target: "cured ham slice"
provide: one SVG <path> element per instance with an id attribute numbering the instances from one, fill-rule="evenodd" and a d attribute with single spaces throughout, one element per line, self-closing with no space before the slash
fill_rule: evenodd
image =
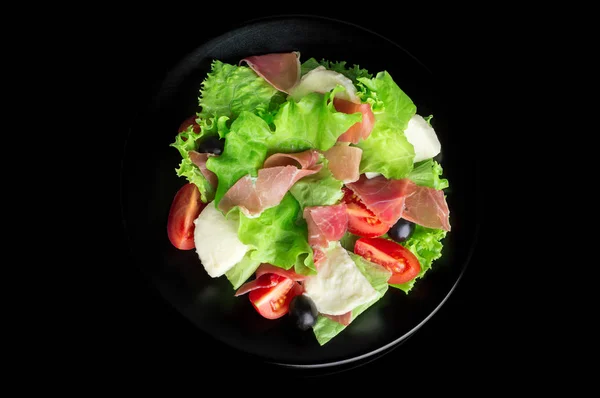
<path id="1" fill-rule="evenodd" d="M 328 166 L 334 177 L 339 180 L 345 183 L 356 182 L 360 176 L 359 168 L 362 155 L 362 149 L 357 147 L 353 147 L 345 145 L 336 145 L 324 152 L 324 155 L 327 159 L 329 163 Z"/>
<path id="2" fill-rule="evenodd" d="M 402 218 L 428 228 L 441 229 L 449 232 L 451 228 L 449 221 L 449 209 L 443 191 L 421 186 L 417 186 L 415 192 L 406 198 L 404 211 L 402 214 Z"/>
<path id="3" fill-rule="evenodd" d="M 206 162 L 209 156 L 218 156 L 211 153 L 200 153 L 196 151 L 192 150 L 188 152 L 190 159 L 200 170 L 202 174 L 213 187 L 216 188 L 218 183 L 218 177 L 211 171 L 206 168 Z"/>
<path id="4" fill-rule="evenodd" d="M 361 175 L 358 181 L 345 185 L 353 191 L 369 210 L 370 210 L 383 222 L 389 225 L 394 225 L 403 214 L 407 197 L 413 195 L 417 189 L 417 185 L 409 179 L 403 179 L 397 180 L 391 179 L 387 179 L 383 176 L 378 176 L 368 180 L 365 175 Z"/>
<path id="5" fill-rule="evenodd" d="M 313 248 L 326 248 L 330 241 L 337 241 L 341 239 L 347 230 L 348 220 L 347 208 L 345 202 L 337 205 L 305 207 L 303 216 L 307 223 L 308 229 L 308 243 Z"/>
<path id="6" fill-rule="evenodd" d="M 280 267 L 275 266 L 267 263 L 262 263 L 255 272 L 257 278 L 265 274 L 273 274 L 277 275 L 291 279 L 295 281 L 300 281 L 304 280 L 307 276 L 298 274 L 292 270 L 286 270 Z"/>
<path id="7" fill-rule="evenodd" d="M 241 60 L 240 63 L 245 62 L 260 76 L 262 77 L 275 88 L 283 92 L 288 93 L 300 80 L 301 73 L 300 56 L 300 52 L 290 52 L 288 53 L 274 53 L 247 57 Z"/>
<path id="8" fill-rule="evenodd" d="M 237 290 L 234 296 L 239 296 L 247 293 L 253 290 L 261 288 L 267 288 L 275 286 L 277 284 L 281 277 L 277 275 L 273 274 L 269 275 L 270 274 L 265 274 L 260 277 L 257 276 L 255 279 L 245 283 Z"/>
<path id="9" fill-rule="evenodd" d="M 307 169 L 311 167 L 316 164 L 319 159 L 319 153 L 314 150 L 307 150 L 307 151 L 296 153 L 280 153 L 274 154 L 267 158 L 263 164 L 263 168 L 277 167 L 280 166 L 296 165 L 300 168 Z"/>
<path id="10" fill-rule="evenodd" d="M 298 274 L 292 270 L 288 270 L 266 263 L 261 263 L 255 272 L 255 279 L 245 283 L 236 291 L 235 296 L 239 296 L 247 293 L 255 289 L 272 287 L 278 284 L 284 278 L 290 279 L 296 282 L 304 280 L 306 276 Z M 301 285 L 297 285 L 301 292 L 302 290 Z"/>
<path id="11" fill-rule="evenodd" d="M 296 154 L 275 154 L 268 158 L 263 164 L 272 167 L 264 167 L 258 171 L 258 176 L 254 178 L 248 175 L 238 180 L 227 192 L 219 203 L 219 209 L 226 213 L 234 207 L 238 205 L 243 213 L 250 217 L 256 217 L 266 209 L 278 205 L 293 184 L 304 177 L 319 172 L 322 164 L 315 164 L 318 159 L 318 154 L 314 149 Z"/>
<path id="12" fill-rule="evenodd" d="M 341 315 L 336 315 L 320 314 L 323 316 L 331 320 L 346 326 L 350 324 L 352 320 L 352 311 L 350 311 L 346 313 Z"/>
<path id="13" fill-rule="evenodd" d="M 347 114 L 351 114 L 359 112 L 362 114 L 362 121 L 356 123 L 352 126 L 338 138 L 337 142 L 349 142 L 355 144 L 359 143 L 360 138 L 364 140 L 368 138 L 372 130 L 375 123 L 375 118 L 371 108 L 370 104 L 366 103 L 362 104 L 335 97 L 334 100 L 334 106 L 337 111 Z"/>

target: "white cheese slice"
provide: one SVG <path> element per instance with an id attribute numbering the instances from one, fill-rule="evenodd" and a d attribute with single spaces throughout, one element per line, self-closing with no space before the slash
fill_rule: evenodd
<path id="1" fill-rule="evenodd" d="M 406 129 L 404 132 L 407 139 L 413 145 L 415 153 L 414 162 L 418 162 L 423 160 L 432 158 L 441 152 L 441 144 L 436 134 L 434 129 L 422 116 L 415 114 L 409 121 Z"/>
<path id="2" fill-rule="evenodd" d="M 326 254 L 326 258 L 319 264 L 318 273 L 305 279 L 304 284 L 305 294 L 313 300 L 317 309 L 320 313 L 332 315 L 342 315 L 352 310 L 359 305 L 372 301 L 378 297 L 378 293 L 361 272 L 347 252 L 338 241 L 334 243 Z"/>
<path id="3" fill-rule="evenodd" d="M 194 222 L 195 228 L 194 235 L 194 239 L 196 251 L 207 273 L 213 278 L 221 276 L 236 265 L 244 256 L 250 247 L 242 243 L 238 238 L 238 222 L 233 220 L 229 220 L 215 207 L 214 202 L 210 202 L 201 212 Z"/>
<path id="4" fill-rule="evenodd" d="M 381 173 L 375 172 L 366 172 L 364 173 L 367 179 L 371 179 L 376 177 L 380 175 L 381 175 Z"/>
<path id="5" fill-rule="evenodd" d="M 345 90 L 336 93 L 335 97 L 358 103 L 361 103 L 360 99 L 357 95 L 357 91 L 351 79 L 348 78 L 342 74 L 328 69 L 322 66 L 318 67 L 310 71 L 303 76 L 300 81 L 292 90 L 290 95 L 297 101 L 306 95 L 312 92 L 325 93 L 330 91 L 335 88 L 338 84 L 343 86 Z"/>

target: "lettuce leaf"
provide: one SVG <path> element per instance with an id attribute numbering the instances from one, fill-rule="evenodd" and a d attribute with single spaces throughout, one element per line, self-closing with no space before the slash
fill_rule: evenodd
<path id="1" fill-rule="evenodd" d="M 262 262 L 252 259 L 252 250 L 247 252 L 243 259 L 232 268 L 224 274 L 232 285 L 234 290 L 236 290 L 252 276 L 261 263 Z"/>
<path id="2" fill-rule="evenodd" d="M 247 66 L 240 66 L 224 63 L 215 59 L 211 65 L 211 70 L 202 83 L 198 100 L 201 110 L 197 115 L 197 121 L 204 133 L 209 134 L 218 132 L 222 138 L 226 132 L 226 122 L 229 120 L 233 121 L 240 115 L 242 111 L 246 111 L 257 114 L 275 109 L 286 100 L 285 94 L 277 90 Z"/>
<path id="3" fill-rule="evenodd" d="M 303 97 L 300 101 L 288 100 L 280 107 L 274 119 L 275 131 L 269 142 L 270 153 L 283 152 L 299 152 L 310 149 L 315 149 L 323 151 L 330 149 L 336 142 L 338 138 L 354 124 L 361 121 L 363 116 L 359 113 L 351 114 L 344 114 L 335 110 L 332 99 L 336 92 L 344 89 L 340 86 L 325 94 L 311 93 Z"/>
<path id="4" fill-rule="evenodd" d="M 369 79 L 373 76 L 365 69 L 361 68 L 355 64 L 351 67 L 348 67 L 346 61 L 342 61 L 332 62 L 324 59 L 317 61 L 314 57 L 308 59 L 301 64 L 301 76 L 320 66 L 322 66 L 328 69 L 342 74 L 352 80 L 356 85 L 358 82 L 358 78 L 365 78 Z"/>
<path id="5" fill-rule="evenodd" d="M 352 321 L 354 321 L 359 315 L 376 302 L 387 292 L 388 286 L 387 282 L 391 274 L 389 271 L 382 267 L 366 260 L 362 257 L 350 252 L 348 253 L 359 269 L 378 293 L 378 297 L 370 302 L 358 306 L 352 310 Z M 324 345 L 343 330 L 347 327 L 321 315 L 319 315 L 317 321 L 313 327 L 313 331 L 317 340 L 320 345 Z"/>
<path id="6" fill-rule="evenodd" d="M 305 207 L 316 206 L 335 205 L 343 196 L 342 188 L 343 182 L 334 178 L 328 167 L 328 161 L 324 156 L 320 155 L 321 170 L 317 173 L 303 178 L 298 181 L 290 188 L 290 192 L 300 205 L 302 212 Z"/>
<path id="7" fill-rule="evenodd" d="M 349 232 L 346 232 L 342 237 L 340 240 L 340 244 L 341 244 L 343 248 L 350 252 L 353 252 L 354 248 L 356 242 L 360 237 Z"/>
<path id="8" fill-rule="evenodd" d="M 404 135 L 404 131 L 407 127 L 410 119 L 416 112 L 416 107 L 412 101 L 398 86 L 387 71 L 377 73 L 376 78 L 370 79 L 362 77 L 358 78 L 360 83 L 359 87 L 363 101 L 371 103 L 375 119 L 375 124 L 370 135 L 366 140 L 362 140 L 356 145 L 363 150 L 360 166 L 360 172 L 378 172 L 390 179 L 401 179 L 407 176 L 413 168 L 414 148 Z"/>
<path id="9" fill-rule="evenodd" d="M 267 155 L 268 148 L 266 144 L 272 133 L 267 123 L 261 118 L 247 111 L 242 111 L 236 120 L 232 123 L 231 128 L 226 138 L 223 153 L 217 157 L 210 157 L 207 161 L 207 168 L 217 175 L 218 183 L 214 199 L 216 206 L 228 190 L 241 178 L 246 175 L 256 176 L 258 168 L 262 167 Z"/>
<path id="10" fill-rule="evenodd" d="M 178 168 L 175 170 L 178 177 L 186 177 L 186 179 L 197 186 L 201 195 L 201 200 L 206 204 L 214 198 L 215 190 L 213 186 L 208 181 L 201 172 L 199 168 L 193 163 L 189 157 L 189 151 L 198 149 L 198 143 L 204 135 L 202 132 L 198 133 L 194 133 L 193 126 L 189 126 L 188 128 L 177 135 L 175 141 L 170 145 L 178 150 L 182 158 Z"/>
<path id="11" fill-rule="evenodd" d="M 315 269 L 312 250 L 309 245 L 307 239 L 308 233 L 307 226 L 302 217 L 299 204 L 288 191 L 278 206 L 266 209 L 258 217 L 250 218 L 246 216 L 236 207 L 229 212 L 227 218 L 239 215 L 240 223 L 238 231 L 238 236 L 241 242 L 254 248 L 249 258 L 253 261 L 268 263 L 286 269 L 294 268 L 295 272 L 306 275 L 316 273 Z"/>
<path id="12" fill-rule="evenodd" d="M 442 241 L 447 232 L 443 230 L 427 228 L 417 224 L 413 233 L 409 239 L 401 244 L 410 250 L 418 259 L 422 269 L 415 279 L 402 284 L 390 284 L 390 286 L 400 289 L 407 293 L 413 288 L 416 281 L 420 278 L 431 268 L 433 261 L 441 257 L 443 245 Z"/>
<path id="13" fill-rule="evenodd" d="M 444 178 L 440 178 L 443 173 L 443 167 L 437 162 L 432 159 L 428 159 L 414 164 L 414 168 L 407 177 L 418 185 L 429 187 L 439 190 L 446 189 L 449 185 L 448 180 Z"/>

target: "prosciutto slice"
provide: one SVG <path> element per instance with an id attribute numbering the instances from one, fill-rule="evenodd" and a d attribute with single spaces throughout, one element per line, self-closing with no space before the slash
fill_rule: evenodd
<path id="1" fill-rule="evenodd" d="M 451 227 L 449 221 L 449 209 L 443 191 L 421 186 L 417 186 L 415 192 L 406 198 L 404 211 L 402 214 L 402 218 L 425 227 L 445 230 L 450 231 Z"/>
<path id="2" fill-rule="evenodd" d="M 405 206 L 406 199 L 415 193 L 417 189 L 417 185 L 409 179 L 402 179 L 398 180 L 392 179 L 387 179 L 382 175 L 369 179 L 363 174 L 358 181 L 345 185 L 349 188 L 359 197 L 366 207 L 370 210 L 383 222 L 389 225 L 394 225 L 403 214 Z"/>
<path id="3" fill-rule="evenodd" d="M 255 279 L 245 283 L 238 289 L 234 295 L 236 297 L 247 293 L 253 290 L 261 288 L 267 288 L 275 286 L 279 281 L 281 277 L 274 274 L 270 275 L 266 274 L 260 277 L 257 276 Z"/>
<path id="4" fill-rule="evenodd" d="M 235 296 L 239 296 L 247 293 L 253 290 L 263 288 L 269 288 L 274 286 L 281 282 L 283 278 L 292 280 L 296 282 L 304 280 L 306 276 L 298 274 L 292 270 L 288 270 L 266 263 L 261 263 L 255 272 L 255 279 L 245 283 L 236 291 Z M 302 286 L 298 286 L 299 289 Z"/>
<path id="5" fill-rule="evenodd" d="M 324 156 L 327 158 L 329 168 L 335 178 L 345 183 L 356 182 L 360 176 L 359 168 L 362 155 L 362 149 L 357 147 L 353 147 L 345 145 L 336 145 L 324 152 Z"/>
<path id="6" fill-rule="evenodd" d="M 282 166 L 295 165 L 300 168 L 307 169 L 311 167 L 316 164 L 319 159 L 319 153 L 314 150 L 307 150 L 307 151 L 296 153 L 278 153 L 274 154 L 267 158 L 263 164 L 263 168 L 277 167 Z"/>
<path id="7" fill-rule="evenodd" d="M 326 248 L 330 241 L 337 241 L 341 239 L 347 230 L 348 222 L 348 215 L 345 202 L 337 205 L 305 207 L 303 216 L 307 223 L 308 229 L 308 242 L 311 247 L 319 249 Z"/>
<path id="8" fill-rule="evenodd" d="M 360 139 L 364 140 L 368 138 L 372 130 L 375 123 L 375 118 L 371 108 L 370 104 L 366 103 L 362 104 L 335 97 L 334 100 L 334 106 L 337 111 L 347 114 L 351 114 L 359 112 L 362 113 L 362 121 L 356 123 L 352 126 L 338 138 L 338 142 L 350 142 L 354 144 L 358 143 Z"/>
<path id="9" fill-rule="evenodd" d="M 200 170 L 202 174 L 213 187 L 216 188 L 218 183 L 218 177 L 211 171 L 206 168 L 206 164 L 208 157 L 213 156 L 218 156 L 211 153 L 200 153 L 196 151 L 192 150 L 188 152 L 190 159 Z"/>
<path id="10" fill-rule="evenodd" d="M 287 93 L 299 82 L 301 74 L 300 52 L 290 52 L 288 53 L 274 53 L 262 55 L 246 57 L 240 61 L 240 65 L 245 62 L 260 76 L 262 77 L 275 88 L 280 91 Z"/>
<path id="11" fill-rule="evenodd" d="M 304 280 L 307 276 L 298 274 L 292 270 L 286 270 L 280 267 L 275 266 L 267 263 L 262 263 L 255 272 L 257 278 L 265 274 L 273 274 L 277 275 L 291 279 L 295 281 L 300 281 Z"/>
<path id="12" fill-rule="evenodd" d="M 292 185 L 302 178 L 320 171 L 322 164 L 315 164 L 318 159 L 318 154 L 314 149 L 295 154 L 274 154 L 265 161 L 262 168 L 258 171 L 258 176 L 254 178 L 248 175 L 238 180 L 226 193 L 219 203 L 219 208 L 226 213 L 234 207 L 238 205 L 243 213 L 250 217 L 256 217 L 266 209 L 278 205 Z"/>

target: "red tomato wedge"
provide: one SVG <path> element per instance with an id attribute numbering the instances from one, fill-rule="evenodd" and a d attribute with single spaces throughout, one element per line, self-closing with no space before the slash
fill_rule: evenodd
<path id="1" fill-rule="evenodd" d="M 288 278 L 279 275 L 271 274 L 263 274 L 260 278 L 268 279 L 270 287 L 262 288 L 257 288 L 249 292 L 249 298 L 251 303 L 259 314 L 268 319 L 277 319 L 288 313 L 290 303 L 293 297 L 302 294 L 303 290 L 300 284 Z"/>
<path id="2" fill-rule="evenodd" d="M 400 244 L 384 238 L 361 238 L 356 241 L 354 249 L 354 253 L 363 257 L 367 260 L 380 265 L 381 265 L 393 273 L 387 282 L 390 284 L 399 284 L 407 282 L 415 278 L 419 273 L 421 269 L 419 261 L 411 251 Z"/>
<path id="3" fill-rule="evenodd" d="M 371 238 L 380 236 L 388 232 L 391 226 L 379 220 L 377 216 L 367 208 L 353 191 L 343 186 L 344 196 L 342 200 L 347 205 L 348 221 L 348 232 L 361 237 Z"/>
<path id="4" fill-rule="evenodd" d="M 171 205 L 168 217 L 167 226 L 167 231 L 169 239 L 176 248 L 183 250 L 189 250 L 195 248 L 194 237 L 194 230 L 195 228 L 194 221 L 206 205 L 200 200 L 200 193 L 197 187 L 192 183 L 188 183 L 179 189 L 174 198 Z"/>

